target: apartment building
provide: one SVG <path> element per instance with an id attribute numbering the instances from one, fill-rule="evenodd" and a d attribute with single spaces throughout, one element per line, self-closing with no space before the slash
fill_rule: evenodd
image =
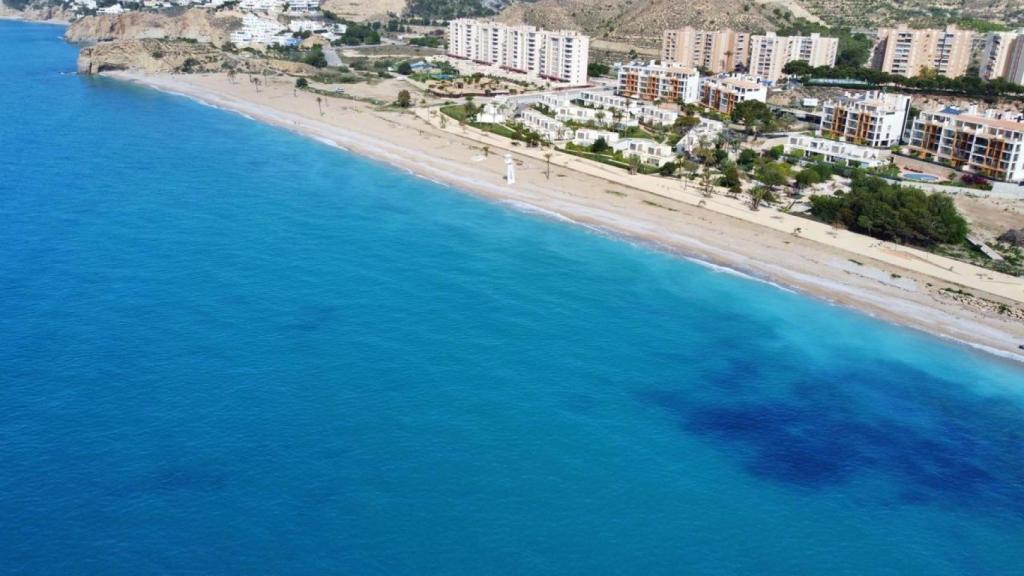
<path id="1" fill-rule="evenodd" d="M 965 75 L 972 62 L 974 39 L 974 33 L 951 26 L 941 29 L 910 29 L 904 25 L 896 28 L 883 28 L 878 30 L 874 61 L 874 66 L 884 72 L 910 77 L 918 76 L 925 68 L 934 71 L 940 75 L 953 78 Z"/>
<path id="2" fill-rule="evenodd" d="M 652 62 L 626 64 L 618 66 L 618 78 L 616 95 L 648 101 L 662 100 L 672 102 L 692 103 L 697 101 L 699 94 L 699 75 L 696 69 L 688 65 L 676 63 L 659 64 Z"/>
<path id="3" fill-rule="evenodd" d="M 948 107 L 940 110 L 923 112 L 915 119 L 910 132 L 910 150 L 932 160 L 941 162 L 957 168 L 977 173 L 993 179 L 1017 183 L 1024 181 L 1024 122 L 1020 114 L 989 110 L 981 113 L 974 106 L 966 109 Z"/>
<path id="4" fill-rule="evenodd" d="M 750 34 L 727 29 L 712 31 L 697 30 L 691 27 L 686 27 L 676 30 L 665 30 L 663 34 L 661 57 L 663 62 L 674 62 L 705 70 L 710 73 L 714 74 L 735 72 L 739 66 L 746 66 L 750 56 Z"/>
<path id="5" fill-rule="evenodd" d="M 824 136 L 841 139 L 852 143 L 873 147 L 886 148 L 899 145 L 905 130 L 912 99 L 906 95 L 889 94 L 878 91 L 871 91 L 857 94 L 846 93 L 844 96 L 824 101 L 820 129 Z"/>
<path id="6" fill-rule="evenodd" d="M 757 100 L 763 102 L 767 101 L 767 88 L 750 76 L 735 75 L 731 76 L 705 78 L 701 85 L 699 103 L 705 107 L 726 114 L 731 114 L 737 104 L 749 100 Z"/>
<path id="7" fill-rule="evenodd" d="M 796 61 L 805 62 L 814 67 L 835 65 L 838 47 L 838 38 L 822 37 L 816 33 L 806 36 L 778 36 L 770 31 L 768 34 L 751 36 L 749 61 L 747 68 L 748 74 L 774 82 L 780 78 L 786 64 Z"/>
<path id="8" fill-rule="evenodd" d="M 449 22 L 448 35 L 448 55 L 455 58 L 470 60 L 482 64 L 497 66 L 507 71 L 519 73 L 535 78 L 575 85 L 586 85 L 589 56 L 589 37 L 573 31 L 548 31 L 525 25 L 509 25 L 497 22 L 468 19 L 457 19 Z"/>

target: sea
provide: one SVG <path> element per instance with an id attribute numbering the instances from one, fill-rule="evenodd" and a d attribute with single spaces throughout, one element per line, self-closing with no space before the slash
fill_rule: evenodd
<path id="1" fill-rule="evenodd" d="M 58 26 L 0 22 L 0 514 L 0 573 L 39 575 L 573 574 L 758 575 L 1024 575 L 1024 366 L 754 279 L 440 185 L 327 145 L 177 96 L 110 79 L 75 75 L 76 47 L 62 42 Z"/>

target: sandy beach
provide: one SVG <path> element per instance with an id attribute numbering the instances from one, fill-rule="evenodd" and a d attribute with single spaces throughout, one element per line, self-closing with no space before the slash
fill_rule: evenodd
<path id="1" fill-rule="evenodd" d="M 185 96 L 311 137 L 319 141 L 385 162 L 420 176 L 529 211 L 538 212 L 653 245 L 857 309 L 883 319 L 952 339 L 1006 358 L 1024 361 L 1024 321 L 1024 280 L 910 248 L 891 244 L 771 209 L 752 211 L 740 200 L 720 194 L 703 199 L 692 184 L 651 176 L 630 176 L 623 171 L 557 152 L 551 156 L 550 177 L 544 150 L 527 150 L 504 139 L 449 121 L 442 127 L 438 109 L 426 106 L 408 111 L 385 109 L 351 98 L 321 97 L 294 89 L 292 78 L 267 78 L 258 90 L 244 78 L 231 79 L 221 74 L 148 76 L 119 72 L 108 75 Z M 420 93 L 399 79 L 376 85 L 344 86 L 354 96 L 391 100 L 400 88 L 408 88 L 418 102 Z M 518 166 L 515 185 L 505 184 L 504 154 L 512 153 Z"/>

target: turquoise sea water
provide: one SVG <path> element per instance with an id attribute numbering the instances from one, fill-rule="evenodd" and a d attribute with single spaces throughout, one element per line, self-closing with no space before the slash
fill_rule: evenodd
<path id="1" fill-rule="evenodd" d="M 565 224 L 529 216 L 188 100 L 107 80 L 74 76 L 74 48 L 59 42 L 60 28 L 0 22 L 0 53 L 5 63 L 0 120 L 0 574 L 835 574 L 963 575 L 1024 574 L 1024 373 L 1022 367 L 786 291 Z"/>

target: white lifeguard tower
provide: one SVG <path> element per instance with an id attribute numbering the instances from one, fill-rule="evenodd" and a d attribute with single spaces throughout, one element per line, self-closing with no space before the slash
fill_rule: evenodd
<path id="1" fill-rule="evenodd" d="M 515 184 L 515 163 L 513 159 L 511 154 L 505 154 L 506 176 L 506 181 L 509 186 Z"/>

